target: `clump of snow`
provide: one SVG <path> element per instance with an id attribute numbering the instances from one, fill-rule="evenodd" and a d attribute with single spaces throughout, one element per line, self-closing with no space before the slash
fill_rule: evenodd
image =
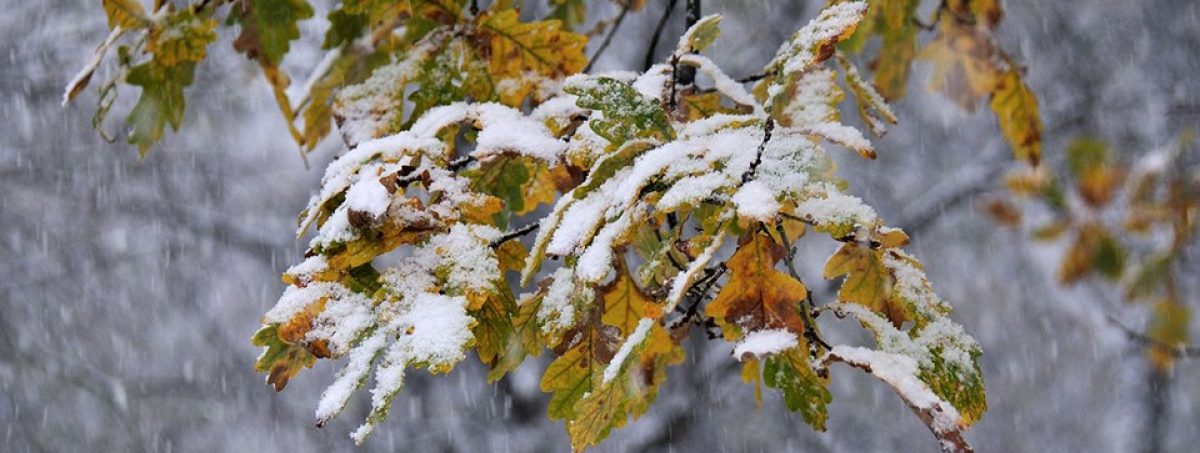
<path id="1" fill-rule="evenodd" d="M 501 278 L 498 259 L 494 251 L 489 245 L 491 239 L 499 236 L 500 232 L 489 226 L 471 226 L 463 224 L 455 224 L 448 233 L 432 237 L 428 245 L 417 251 L 418 260 L 431 251 L 440 259 L 440 266 L 449 269 L 446 273 L 446 284 L 453 288 L 479 291 L 492 288 Z"/>
<path id="2" fill-rule="evenodd" d="M 796 211 L 798 215 L 811 221 L 820 227 L 832 227 L 848 225 L 860 225 L 867 226 L 878 223 L 878 217 L 874 210 L 862 202 L 859 198 L 842 193 L 830 184 L 824 184 L 825 191 L 824 196 L 817 196 L 806 199 L 798 204 Z"/>
<path id="3" fill-rule="evenodd" d="M 309 243 L 310 247 L 326 246 L 337 243 L 350 241 L 358 237 L 358 232 L 352 228 L 349 218 L 349 206 L 343 205 L 337 208 L 324 223 Z"/>
<path id="4" fill-rule="evenodd" d="M 664 99 L 671 77 L 671 66 L 659 63 L 654 65 L 648 70 L 633 81 L 632 85 L 641 95 L 651 99 Z"/>
<path id="5" fill-rule="evenodd" d="M 755 180 L 746 183 L 733 195 L 732 200 L 737 209 L 738 216 L 742 218 L 768 222 L 773 220 L 781 207 L 780 203 L 776 200 L 775 194 L 763 183 Z"/>
<path id="6" fill-rule="evenodd" d="M 684 125 L 679 134 L 681 138 L 697 138 L 712 135 L 722 130 L 734 128 L 740 124 L 756 124 L 761 122 L 762 117 L 758 115 L 738 114 L 719 113 L 711 116 L 693 121 Z"/>
<path id="7" fill-rule="evenodd" d="M 836 82 L 836 73 L 832 70 L 825 68 L 816 68 L 799 76 L 795 81 L 792 96 L 785 105 L 782 113 L 790 122 L 788 126 L 798 128 L 807 128 L 818 124 L 836 121 L 839 117 L 838 105 L 845 96 Z"/>
<path id="8" fill-rule="evenodd" d="M 328 263 L 325 256 L 318 254 L 306 258 L 305 260 L 289 268 L 284 274 L 289 276 L 306 285 L 311 281 L 315 275 L 324 272 L 328 269 Z"/>
<path id="9" fill-rule="evenodd" d="M 522 115 L 519 111 L 497 104 L 483 104 L 478 106 L 480 125 L 482 129 L 477 138 L 477 148 L 471 154 L 478 158 L 507 151 L 530 156 L 551 163 L 557 162 L 567 148 L 567 144 L 553 136 L 543 121 L 537 121 Z"/>
<path id="10" fill-rule="evenodd" d="M 874 157 L 874 149 L 870 141 L 864 137 L 858 129 L 838 123 L 830 122 L 821 122 L 807 126 L 807 131 L 822 137 L 828 140 L 856 151 L 865 156 Z"/>
<path id="11" fill-rule="evenodd" d="M 764 147 L 761 161 L 756 174 L 756 180 L 760 181 L 776 193 L 785 194 L 790 197 L 795 197 L 803 193 L 807 187 L 828 178 L 827 173 L 832 168 L 832 164 L 821 148 L 805 137 L 774 134 Z"/>
<path id="12" fill-rule="evenodd" d="M 679 62 L 685 64 L 696 67 L 699 72 L 713 79 L 717 91 L 728 97 L 734 102 L 740 105 L 753 107 L 755 115 L 763 115 L 764 111 L 761 105 L 745 89 L 742 83 L 736 81 L 726 74 L 711 60 L 698 54 L 687 54 L 680 58 Z"/>
<path id="13" fill-rule="evenodd" d="M 383 185 L 376 178 L 365 178 L 354 184 L 347 191 L 344 203 L 349 210 L 367 214 L 378 221 L 386 213 L 391 201 L 391 195 Z"/>
<path id="14" fill-rule="evenodd" d="M 676 182 L 661 196 L 656 205 L 658 209 L 666 211 L 673 211 L 685 205 L 692 205 L 708 197 L 719 197 L 718 190 L 735 184 L 737 180 L 722 172 L 710 172 L 695 176 L 689 176 L 682 178 Z"/>
<path id="15" fill-rule="evenodd" d="M 264 323 L 286 323 L 310 305 L 324 297 L 350 291 L 339 283 L 329 282 L 315 282 L 304 287 L 288 286 L 274 307 L 267 312 L 263 318 Z"/>
<path id="16" fill-rule="evenodd" d="M 788 349 L 798 346 L 798 339 L 795 334 L 785 329 L 769 329 L 749 332 L 744 338 L 735 345 L 732 355 L 736 360 L 743 361 L 748 358 L 763 358 L 767 356 L 780 353 Z"/>
<path id="17" fill-rule="evenodd" d="M 641 211 L 641 209 L 633 208 L 624 211 L 616 220 L 605 225 L 595 237 L 592 242 L 579 257 L 576 264 L 576 272 L 579 279 L 592 283 L 599 282 L 607 276 L 612 268 L 614 240 L 632 226 L 633 213 Z"/>
<path id="18" fill-rule="evenodd" d="M 607 209 L 607 199 L 608 189 L 615 186 L 620 182 L 619 177 L 629 170 L 624 170 L 583 199 L 570 204 L 553 230 L 546 232 L 553 234 L 545 250 L 546 254 L 564 256 L 572 253 L 579 244 L 592 234 Z"/>
<path id="19" fill-rule="evenodd" d="M 376 322 L 372 309 L 374 303 L 373 299 L 362 294 L 347 290 L 341 291 L 325 303 L 324 308 L 312 322 L 312 329 L 306 334 L 305 341 L 310 343 L 322 340 L 328 341 L 328 347 L 333 357 L 338 357 L 347 353 L 358 336 Z"/>
<path id="20" fill-rule="evenodd" d="M 603 375 L 602 383 L 607 384 L 613 380 L 618 374 L 626 361 L 635 348 L 643 343 L 655 322 L 653 318 L 642 318 L 636 327 L 625 340 L 605 369 Z"/>
<path id="21" fill-rule="evenodd" d="M 962 418 L 956 408 L 940 398 L 923 382 L 919 379 L 917 363 L 909 357 L 853 346 L 837 345 L 829 352 L 829 356 L 836 359 L 869 372 L 892 387 L 905 402 L 928 419 L 927 423 L 939 438 L 943 434 L 960 429 L 963 424 Z"/>
<path id="22" fill-rule="evenodd" d="M 466 312 L 467 299 L 460 296 L 447 296 L 429 293 L 424 293 L 417 296 L 407 311 L 394 321 L 401 327 L 395 330 L 401 334 L 396 344 L 402 344 L 411 363 L 424 363 L 433 368 L 454 364 L 465 357 L 464 347 L 474 338 L 470 328 L 476 322 Z"/>
<path id="23" fill-rule="evenodd" d="M 805 71 L 815 64 L 817 55 L 813 51 L 822 47 L 821 43 L 833 41 L 840 37 L 846 36 L 848 31 L 856 27 L 867 11 L 867 3 L 860 1 L 854 1 L 834 4 L 823 9 L 819 15 L 798 31 L 779 50 L 775 58 L 768 66 L 780 68 L 782 74 L 797 74 Z"/>

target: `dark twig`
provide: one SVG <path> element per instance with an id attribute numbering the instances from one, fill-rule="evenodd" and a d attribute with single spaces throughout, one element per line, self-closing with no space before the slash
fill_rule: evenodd
<path id="1" fill-rule="evenodd" d="M 624 19 L 630 8 L 630 1 L 621 6 L 621 10 L 615 19 L 611 27 L 598 48 L 585 67 L 582 72 L 587 74 L 591 70 L 594 64 L 607 49 L 613 40 L 614 36 Z"/>
<path id="2" fill-rule="evenodd" d="M 1129 327 L 1112 315 L 1108 315 L 1107 320 L 1116 327 L 1125 333 L 1129 339 L 1145 347 L 1157 347 L 1162 348 L 1170 353 L 1176 358 L 1193 357 L 1200 357 L 1200 346 L 1176 345 L 1172 345 L 1153 338 L 1143 333 Z"/>
<path id="3" fill-rule="evenodd" d="M 758 73 L 741 78 L 736 81 L 742 83 L 749 83 L 758 81 L 763 79 L 768 75 L 764 73 Z"/>
<path id="4" fill-rule="evenodd" d="M 761 163 L 763 153 L 766 145 L 771 139 L 775 124 L 774 119 L 769 117 L 766 122 L 764 128 L 764 137 L 757 149 L 755 159 L 749 168 L 741 177 L 743 184 L 753 179 L 756 173 L 758 167 Z"/>
<path id="5" fill-rule="evenodd" d="M 492 248 L 495 248 L 512 239 L 526 235 L 536 230 L 541 225 L 537 222 L 533 222 L 518 229 L 507 232 L 498 238 L 492 241 L 488 246 Z"/>
<path id="6" fill-rule="evenodd" d="M 812 291 L 806 291 L 805 299 L 800 303 L 800 311 L 804 326 L 804 335 L 813 356 L 818 356 L 820 352 L 817 347 L 818 345 L 828 350 L 832 349 L 830 345 L 821 338 L 815 327 L 816 310 Z M 795 250 L 789 238 L 782 222 L 777 222 L 775 226 L 776 231 L 787 252 L 784 256 L 785 263 L 791 277 L 803 285 L 803 281 L 796 271 L 794 261 Z M 765 233 L 765 225 L 763 229 Z"/>
<path id="7" fill-rule="evenodd" d="M 665 10 L 655 28 L 654 33 L 644 58 L 643 67 L 643 71 L 647 70 L 653 65 L 655 49 L 665 29 L 666 24 L 678 0 L 669 0 Z"/>
<path id="8" fill-rule="evenodd" d="M 701 0 L 688 0 L 686 9 L 685 30 L 689 30 L 693 26 L 699 21 L 701 12 Z M 696 68 L 691 66 L 685 66 L 678 69 L 678 74 L 677 83 L 684 86 L 692 85 L 695 80 Z"/>

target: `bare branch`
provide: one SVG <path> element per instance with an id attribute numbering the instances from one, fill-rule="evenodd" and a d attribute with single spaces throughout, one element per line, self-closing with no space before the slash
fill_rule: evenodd
<path id="1" fill-rule="evenodd" d="M 653 35 L 646 52 L 643 63 L 643 71 L 648 70 L 653 64 L 655 50 L 671 14 L 678 0 L 669 0 L 663 14 L 660 18 L 655 28 Z"/>
<path id="2" fill-rule="evenodd" d="M 614 36 L 619 28 L 630 8 L 630 3 L 625 3 L 616 17 L 611 27 L 598 48 L 581 72 L 586 73 L 590 72 L 594 64 L 608 48 L 611 43 Z"/>

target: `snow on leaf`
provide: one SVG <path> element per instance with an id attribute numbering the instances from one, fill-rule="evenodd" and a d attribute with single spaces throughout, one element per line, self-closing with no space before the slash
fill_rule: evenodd
<path id="1" fill-rule="evenodd" d="M 907 308 L 892 296 L 892 290 L 895 280 L 884 266 L 882 252 L 853 243 L 846 243 L 825 262 L 824 277 L 830 279 L 846 275 L 838 293 L 838 300 L 862 305 L 872 310 L 884 314 L 896 327 L 913 317 Z"/>
<path id="2" fill-rule="evenodd" d="M 780 120 L 780 110 L 786 102 L 785 90 L 796 78 L 832 56 L 836 49 L 836 44 L 846 39 L 852 34 L 867 10 L 866 2 L 852 1 L 834 4 L 825 9 L 781 46 L 775 57 L 766 67 L 766 72 L 771 75 L 760 83 L 766 90 L 765 108 Z"/>
<path id="3" fill-rule="evenodd" d="M 647 411 L 665 380 L 667 366 L 681 363 L 684 359 L 683 349 L 673 342 L 665 328 L 648 318 L 640 322 L 638 331 L 645 332 L 642 338 L 629 338 L 607 368 L 603 381 L 592 391 L 576 403 L 573 412 L 574 417 L 567 420 L 567 431 L 576 452 L 596 444 L 605 439 L 613 429 L 620 428 L 631 418 L 635 420 Z M 620 366 L 628 361 L 637 366 Z M 621 367 L 610 374 L 614 366 Z"/>
<path id="4" fill-rule="evenodd" d="M 690 53 L 696 53 L 701 52 L 714 42 L 720 34 L 720 26 L 721 16 L 718 14 L 713 14 L 699 19 L 681 36 L 676 47 L 676 55 L 681 56 Z"/>
<path id="5" fill-rule="evenodd" d="M 375 373 L 376 386 L 372 390 L 372 408 L 366 422 L 351 435 L 360 446 L 373 431 L 375 427 L 387 417 L 391 401 L 403 386 L 405 369 L 410 366 L 424 367 L 435 373 L 447 373 L 466 356 L 464 352 L 474 339 L 470 329 L 476 321 L 467 314 L 466 298 L 422 293 L 401 304 L 396 314 L 384 328 L 397 335 L 397 339 L 384 350 Z"/>
<path id="6" fill-rule="evenodd" d="M 339 129 L 348 145 L 354 147 L 361 143 L 393 132 L 403 113 L 404 89 L 420 72 L 422 64 L 432 56 L 445 42 L 445 33 L 433 32 L 405 52 L 397 56 L 394 61 L 375 69 L 367 79 L 360 83 L 342 88 L 337 94 L 333 102 L 332 111 L 337 120 Z"/>
<path id="7" fill-rule="evenodd" d="M 694 54 L 687 54 L 679 58 L 679 63 L 696 67 L 699 72 L 713 79 L 717 91 L 728 97 L 736 104 L 751 107 L 756 115 L 763 115 L 762 107 L 745 89 L 742 84 L 736 81 L 722 71 L 716 64 L 706 57 Z"/>
<path id="8" fill-rule="evenodd" d="M 674 132 L 668 122 L 666 114 L 657 99 L 646 98 L 629 85 L 612 78 L 576 75 L 567 79 L 564 88 L 565 92 L 578 96 L 578 106 L 603 113 L 603 118 L 594 118 L 589 122 L 591 129 L 610 143 L 610 149 L 615 149 L 633 138 L 655 138 L 661 140 L 668 140 L 674 138 Z"/>
<path id="9" fill-rule="evenodd" d="M 826 360 L 842 362 L 870 373 L 891 386 L 904 401 L 939 439 L 943 452 L 960 452 L 973 451 L 962 436 L 962 432 L 966 427 L 959 412 L 951 405 L 937 396 L 927 385 L 918 378 L 918 371 L 916 361 L 904 356 L 850 346 L 835 346 L 830 352 Z"/>
<path id="10" fill-rule="evenodd" d="M 803 344 L 768 357 L 764 360 L 762 368 L 762 378 L 767 387 L 778 389 L 783 395 L 785 406 L 790 410 L 800 412 L 803 419 L 816 430 L 823 431 L 828 417 L 827 406 L 832 401 L 832 395 L 828 388 L 829 378 L 821 376 L 813 367 L 807 347 Z"/>
<path id="11" fill-rule="evenodd" d="M 745 219 L 767 222 L 773 221 L 781 206 L 774 194 L 766 185 L 758 181 L 751 181 L 746 183 L 732 196 L 732 200 L 737 209 L 738 216 Z"/>
<path id="12" fill-rule="evenodd" d="M 842 193 L 829 184 L 811 186 L 810 188 L 823 191 L 800 202 L 796 208 L 796 212 L 800 217 L 812 222 L 817 230 L 827 233 L 836 239 L 847 236 L 860 227 L 873 228 L 879 223 L 878 215 L 859 198 Z"/>
<path id="13" fill-rule="evenodd" d="M 732 355 L 736 360 L 743 361 L 763 358 L 783 352 L 798 345 L 798 338 L 795 333 L 790 332 L 785 329 L 765 329 L 751 332 L 735 344 Z"/>
<path id="14" fill-rule="evenodd" d="M 886 123 L 896 124 L 898 120 L 883 96 L 870 84 L 865 81 L 859 73 L 857 68 L 842 54 L 838 52 L 837 59 L 843 70 L 846 83 L 854 95 L 856 105 L 860 116 L 869 127 L 872 133 L 881 137 L 886 131 Z"/>

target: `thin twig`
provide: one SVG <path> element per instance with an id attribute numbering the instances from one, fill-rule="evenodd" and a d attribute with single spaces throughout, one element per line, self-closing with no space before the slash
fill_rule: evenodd
<path id="1" fill-rule="evenodd" d="M 626 2 L 621 8 L 620 12 L 616 17 L 611 27 L 598 48 L 582 71 L 584 73 L 589 73 L 594 64 L 608 48 L 612 41 L 615 34 L 619 28 L 630 8 L 630 3 Z"/>
<path id="2" fill-rule="evenodd" d="M 742 180 L 743 184 L 753 179 L 756 173 L 758 167 L 761 163 L 763 153 L 766 145 L 771 139 L 775 125 L 774 118 L 768 117 L 764 127 L 764 137 L 757 149 L 755 159 L 748 170 L 742 175 Z"/>
<path id="3" fill-rule="evenodd" d="M 665 10 L 655 28 L 654 33 L 644 58 L 643 67 L 643 71 L 648 70 L 653 65 L 655 49 L 665 29 L 665 26 L 678 0 L 669 0 Z"/>
<path id="4" fill-rule="evenodd" d="M 763 79 L 768 75 L 764 73 L 758 73 L 735 80 L 739 83 L 746 83 L 755 82 Z"/>
<path id="5" fill-rule="evenodd" d="M 511 231 L 504 234 L 490 243 L 488 247 L 495 248 L 512 239 L 526 235 L 536 230 L 541 225 L 537 222 L 533 222 L 515 230 Z"/>
<path id="6" fill-rule="evenodd" d="M 699 21 L 701 12 L 701 0 L 688 0 L 686 8 L 685 25 L 685 33 Z M 679 75 L 677 82 L 684 86 L 692 85 L 695 82 L 696 68 L 689 65 L 679 68 Z M 678 64 L 674 60 L 672 64 Z"/>
<path id="7" fill-rule="evenodd" d="M 1157 347 L 1165 349 L 1177 358 L 1192 357 L 1200 357 L 1200 346 L 1191 346 L 1183 344 L 1179 345 L 1172 345 L 1153 338 L 1143 333 L 1128 327 L 1114 316 L 1110 314 L 1106 316 L 1108 321 L 1116 327 L 1124 332 L 1129 339 L 1146 347 Z"/>

